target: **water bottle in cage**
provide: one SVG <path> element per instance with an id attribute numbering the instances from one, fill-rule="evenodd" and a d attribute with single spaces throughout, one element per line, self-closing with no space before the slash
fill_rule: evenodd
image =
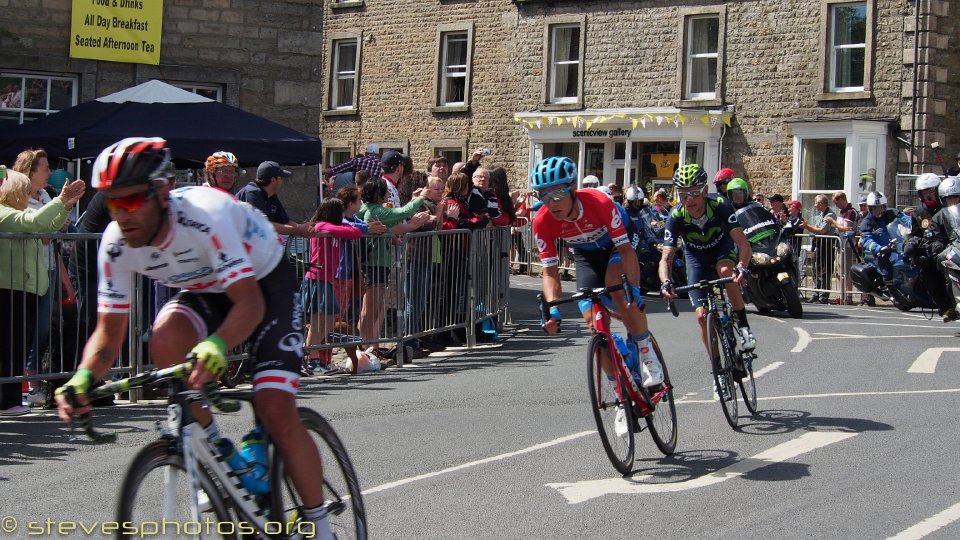
<path id="1" fill-rule="evenodd" d="M 635 390 L 639 391 L 639 387 L 642 382 L 642 377 L 640 373 L 639 361 L 639 357 L 637 353 L 636 346 L 632 343 L 626 343 L 620 335 L 612 334 L 617 348 L 624 360 L 630 374 L 631 383 Z"/>

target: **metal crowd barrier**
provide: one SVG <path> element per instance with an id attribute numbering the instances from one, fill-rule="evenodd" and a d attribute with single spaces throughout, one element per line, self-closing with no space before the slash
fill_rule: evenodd
<path id="1" fill-rule="evenodd" d="M 538 275 L 542 270 L 542 266 L 532 229 L 532 221 L 524 218 L 519 218 L 511 229 L 516 238 L 513 241 L 513 248 L 510 252 L 510 268 L 516 272 L 530 276 Z M 575 265 L 570 251 L 563 240 L 557 240 L 556 245 L 560 260 L 558 267 L 562 278 L 568 278 L 575 275 Z"/>
<path id="2" fill-rule="evenodd" d="M 821 235 L 799 234 L 794 237 L 800 281 L 798 288 L 802 293 L 827 294 L 841 298 L 863 294 L 853 286 L 849 270 L 859 259 L 859 237 L 842 237 L 834 235 Z"/>
<path id="3" fill-rule="evenodd" d="M 471 231 L 462 230 L 410 233 L 400 239 L 387 235 L 345 241 L 325 234 L 316 239 L 316 246 L 324 255 L 312 261 L 310 239 L 290 238 L 286 245 L 287 256 L 294 262 L 301 289 L 311 297 L 303 299 L 305 331 L 310 330 L 310 341 L 304 349 L 310 354 L 341 347 L 354 354 L 357 347 L 395 346 L 411 339 L 454 330 L 463 329 L 468 347 L 476 344 L 475 325 L 499 317 L 509 318 L 509 253 L 512 240 L 510 227 Z M 14 317 L 24 322 L 24 342 L 38 329 L 50 326 L 38 367 L 29 361 L 26 344 L 15 350 L 15 343 L 0 344 L 5 369 L 0 373 L 0 384 L 67 379 L 74 371 L 96 320 L 97 255 L 100 234 L 0 234 L 0 242 L 21 243 L 12 249 L 50 250 L 58 264 L 63 263 L 49 289 L 49 305 L 33 294 L 30 307 L 15 313 L 11 305 L 0 306 L 0 323 L 12 329 Z M 138 372 L 149 366 L 148 344 L 151 326 L 162 304 L 177 292 L 145 279 L 134 280 L 128 340 L 111 373 Z M 313 269 L 325 283 L 311 291 L 303 284 L 305 275 Z M 38 261 L 37 268 L 13 268 L 13 259 L 0 263 L 11 265 L 6 271 L 34 276 L 46 263 Z M 397 347 L 398 364 L 404 361 L 404 346 Z M 345 253 L 346 266 L 334 253 Z M 233 361 L 243 357 L 238 347 Z M 50 246 L 43 246 L 40 240 L 51 240 Z M 44 325 L 39 314 L 49 317 Z"/>

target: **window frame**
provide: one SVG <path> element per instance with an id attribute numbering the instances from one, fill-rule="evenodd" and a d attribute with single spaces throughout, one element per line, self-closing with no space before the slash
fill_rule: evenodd
<path id="1" fill-rule="evenodd" d="M 586 16 L 555 16 L 546 18 L 544 26 L 543 57 L 543 92 L 542 99 L 543 103 L 541 109 L 546 110 L 576 110 L 584 108 L 584 81 L 586 38 Z M 578 27 L 579 33 L 579 53 L 576 62 L 578 67 L 577 74 L 577 95 L 573 97 L 555 98 L 553 93 L 556 73 L 554 60 L 555 42 L 555 29 Z M 575 63 L 568 60 L 570 64 Z"/>
<path id="2" fill-rule="evenodd" d="M 821 75 L 821 92 L 817 99 L 822 100 L 873 99 L 872 82 L 873 62 L 875 42 L 874 16 L 875 8 L 875 0 L 821 0 L 821 34 L 819 59 Z M 845 5 L 865 5 L 866 13 L 865 30 L 863 87 L 834 87 L 834 49 L 833 44 L 834 26 L 834 14 L 836 8 Z"/>
<path id="3" fill-rule="evenodd" d="M 326 57 L 329 61 L 325 63 L 326 67 L 326 73 L 325 82 L 327 90 L 327 95 L 324 104 L 323 116 L 330 116 L 353 115 L 359 113 L 360 108 L 359 103 L 360 93 L 363 39 L 360 33 L 352 32 L 335 32 L 328 35 L 326 50 Z M 340 95 L 334 90 L 338 81 L 337 62 L 339 58 L 339 45 L 348 43 L 353 42 L 356 47 L 356 53 L 353 74 L 354 83 L 350 106 L 335 107 L 336 100 Z"/>
<path id="4" fill-rule="evenodd" d="M 693 45 L 692 35 L 695 22 L 716 19 L 719 31 L 719 15 L 698 15 L 687 17 L 687 28 L 685 52 L 686 61 L 685 64 L 685 87 L 684 98 L 690 100 L 695 100 L 716 99 L 716 79 L 713 80 L 713 92 L 694 92 L 692 88 L 694 62 L 699 59 L 713 60 L 719 65 L 719 33 L 717 37 L 717 43 L 713 44 L 715 48 L 714 52 L 700 53 L 695 53 L 691 50 Z M 716 66 L 714 70 L 716 73 Z"/>
<path id="5" fill-rule="evenodd" d="M 224 102 L 224 93 L 222 85 L 214 84 L 207 84 L 188 82 L 168 82 L 173 86 L 202 96 L 198 90 L 209 91 L 216 91 L 216 96 L 215 101 L 222 103 Z"/>
<path id="6" fill-rule="evenodd" d="M 445 151 L 459 151 L 463 161 L 466 161 L 469 156 L 467 153 L 467 139 L 436 139 L 430 141 L 430 157 L 438 156 Z M 448 162 L 448 168 L 451 168 L 455 162 Z"/>
<path id="7" fill-rule="evenodd" d="M 12 70 L 8 71 L 0 71 L 0 78 L 20 78 L 20 105 L 16 107 L 4 107 L 0 110 L 9 113 L 17 112 L 17 125 L 22 125 L 26 114 L 47 116 L 65 109 L 50 109 L 50 102 L 51 96 L 50 85 L 52 81 L 68 81 L 72 83 L 70 107 L 75 106 L 79 103 L 79 76 L 73 75 L 61 75 Z M 26 101 L 24 95 L 27 79 L 42 79 L 46 81 L 46 96 L 44 108 L 26 107 Z"/>
<path id="8" fill-rule="evenodd" d="M 471 104 L 471 92 L 473 72 L 472 68 L 474 43 L 474 24 L 470 22 L 461 24 L 442 24 L 437 26 L 436 41 L 437 56 L 436 61 L 436 76 L 434 80 L 434 103 L 433 112 L 446 113 L 469 112 Z M 453 35 L 466 33 L 466 62 L 464 76 L 464 97 L 463 102 L 448 102 L 444 100 L 445 84 L 447 80 L 445 60 L 447 49 L 447 38 Z"/>
<path id="9" fill-rule="evenodd" d="M 676 89 L 677 101 L 674 106 L 681 108 L 721 107 L 724 103 L 724 81 L 726 14 L 726 6 L 683 7 L 679 12 L 678 33 L 681 37 L 677 47 L 677 78 L 678 84 Z M 688 66 L 688 53 L 690 42 L 690 29 L 693 19 L 715 17 L 718 21 L 718 31 L 716 61 L 716 77 L 713 96 L 701 95 L 691 96 L 688 90 L 690 85 L 690 70 Z"/>
<path id="10" fill-rule="evenodd" d="M 886 122 L 858 120 L 842 120 L 844 121 L 799 122 L 791 124 L 793 135 L 793 153 L 792 198 L 797 199 L 823 192 L 829 197 L 835 190 L 828 190 L 803 187 L 804 147 L 806 141 L 844 140 L 844 157 L 843 190 L 851 201 L 855 201 L 861 193 L 860 184 L 860 175 L 873 168 L 875 176 L 875 188 L 885 193 L 884 186 L 886 177 L 887 159 L 890 142 L 889 127 Z M 872 163 L 864 163 L 863 149 L 865 143 L 873 147 L 876 162 Z M 805 202 L 804 209 L 809 209 Z"/>

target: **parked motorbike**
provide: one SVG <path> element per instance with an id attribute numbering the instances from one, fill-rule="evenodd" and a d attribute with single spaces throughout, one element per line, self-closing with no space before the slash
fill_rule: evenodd
<path id="1" fill-rule="evenodd" d="M 851 269 L 851 277 L 855 287 L 862 292 L 879 295 L 885 298 L 889 298 L 893 305 L 902 311 L 909 311 L 915 308 L 936 309 L 936 305 L 925 289 L 919 277 L 919 272 L 912 261 L 903 256 L 904 244 L 911 230 L 909 218 L 895 220 L 886 226 L 890 239 L 888 247 L 874 259 L 853 265 Z"/>
<path id="2" fill-rule="evenodd" d="M 796 256 L 790 239 L 801 231 L 799 227 L 787 225 L 768 230 L 773 234 L 762 235 L 751 242 L 752 253 L 745 290 L 749 299 L 761 314 L 774 310 L 788 311 L 793 318 L 803 318 L 803 308 L 797 286 L 798 282 Z M 770 227 L 770 223 L 750 223 L 752 215 L 744 214 L 738 217 L 741 226 L 749 238 L 751 229 Z"/>
<path id="3" fill-rule="evenodd" d="M 641 267 L 641 288 L 645 291 L 658 293 L 662 284 L 659 277 L 659 252 L 654 252 L 656 256 L 644 257 L 638 253 L 638 257 Z M 687 284 L 686 266 L 684 257 L 683 248 L 678 246 L 674 253 L 673 266 L 671 270 L 671 281 L 679 286 Z M 681 297 L 688 298 L 689 294 L 685 292 L 680 294 Z"/>

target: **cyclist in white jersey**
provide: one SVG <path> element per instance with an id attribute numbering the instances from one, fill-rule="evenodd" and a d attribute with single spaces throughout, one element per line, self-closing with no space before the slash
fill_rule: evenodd
<path id="1" fill-rule="evenodd" d="M 166 142 L 159 138 L 128 138 L 103 150 L 93 166 L 93 187 L 105 191 L 105 202 L 113 220 L 104 233 L 99 253 L 98 324 L 86 345 L 78 372 L 56 394 L 61 419 L 70 422 L 71 415 L 89 412 L 85 395 L 94 381 L 100 379 L 113 364 L 127 335 L 131 283 L 135 272 L 182 291 L 162 308 L 153 326 L 150 348 L 153 363 L 161 368 L 181 362 L 191 351 L 199 360 L 187 382 L 194 389 L 218 378 L 226 369 L 226 352 L 252 336 L 251 354 L 254 359 L 254 406 L 261 423 L 280 450 L 285 466 L 304 504 L 304 518 L 317 524 L 317 538 L 332 538 L 323 501 L 321 460 L 315 444 L 298 418 L 296 403 L 303 340 L 297 281 L 274 228 L 261 212 L 225 193 L 200 186 L 171 190 L 174 171 Z M 198 406 L 193 412 L 211 439 L 219 439 L 219 431 L 209 412 Z M 65 387 L 73 387 L 82 406 L 75 410 L 64 396 Z"/>

